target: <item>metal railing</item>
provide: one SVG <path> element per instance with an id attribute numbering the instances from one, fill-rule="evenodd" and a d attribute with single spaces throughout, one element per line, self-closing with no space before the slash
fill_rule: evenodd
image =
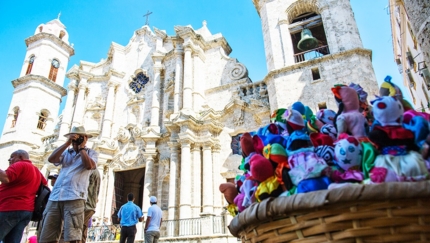
<path id="1" fill-rule="evenodd" d="M 88 227 L 87 238 L 87 242 L 109 241 L 119 240 L 120 232 L 120 225 L 105 225 L 101 226 Z"/>
<path id="2" fill-rule="evenodd" d="M 310 60 L 324 56 L 330 54 L 329 48 L 328 45 L 326 45 L 314 49 L 299 53 L 298 53 L 294 55 L 295 63 L 298 63 Z"/>
<path id="3" fill-rule="evenodd" d="M 160 230 L 160 236 L 163 237 L 193 236 L 207 235 L 220 234 L 225 234 L 227 225 L 226 224 L 224 216 L 210 216 L 206 217 L 200 218 L 195 218 L 175 220 L 169 220 L 163 221 Z"/>

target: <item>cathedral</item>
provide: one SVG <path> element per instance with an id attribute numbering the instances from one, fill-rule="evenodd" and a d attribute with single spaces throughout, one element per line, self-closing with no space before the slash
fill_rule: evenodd
<path id="1" fill-rule="evenodd" d="M 268 74 L 258 83 L 250 80 L 246 66 L 230 55 L 232 48 L 221 33 L 212 34 L 204 21 L 198 30 L 188 26 L 174 26 L 175 35 L 169 36 L 166 31 L 145 25 L 134 32 L 126 46 L 112 43 L 105 57 L 98 64 L 81 60 L 78 65 L 68 67 L 69 58 L 75 53 L 65 26 L 58 18 L 36 27 L 34 34 L 25 40 L 27 50 L 20 76 L 11 81 L 14 92 L 0 141 L 1 169 L 7 168 L 7 158 L 16 149 L 28 150 L 33 162 L 46 175 L 59 173 L 60 169 L 46 161 L 54 149 L 65 142 L 65 135 L 74 126 L 83 125 L 93 136 L 86 145 L 99 153 L 97 168 L 102 176 L 100 192 L 94 222 L 117 224 L 116 211 L 127 201 L 126 195 L 131 192 L 136 196 L 135 203 L 147 212 L 150 196 L 156 196 L 163 211 L 163 237 L 195 236 L 203 242 L 227 242 L 226 239 L 238 241 L 225 230 L 226 202 L 218 188 L 220 183 L 234 180 L 242 159 L 239 141 L 241 133 L 255 130 L 269 123 L 270 113 L 279 108 L 288 108 L 297 100 L 315 110 L 327 107 L 337 111 L 336 103 L 329 89 L 336 84 L 358 83 L 372 96 L 377 93 L 377 84 L 371 61 L 372 51 L 363 47 L 349 0 L 252 0 L 261 21 Z M 223 221 L 223 229 L 216 231 L 214 225 L 218 216 Z M 60 101 L 66 95 L 65 108 L 60 112 Z M 188 222 L 192 222 L 193 229 L 187 230 Z"/>

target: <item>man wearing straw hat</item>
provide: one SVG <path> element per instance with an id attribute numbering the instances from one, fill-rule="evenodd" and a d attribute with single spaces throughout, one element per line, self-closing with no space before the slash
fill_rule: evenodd
<path id="1" fill-rule="evenodd" d="M 52 190 L 45 212 L 40 238 L 40 242 L 58 242 L 63 228 L 64 230 L 64 241 L 73 243 L 81 241 L 84 217 L 85 202 L 87 198 L 89 182 L 89 176 L 96 167 L 98 154 L 93 150 L 86 147 L 87 139 L 93 136 L 86 133 L 83 126 L 71 128 L 71 132 L 65 135 L 68 139 L 64 144 L 59 147 L 49 156 L 48 161 L 56 166 L 61 165 L 62 169 Z M 72 144 L 72 148 L 68 147 Z"/>

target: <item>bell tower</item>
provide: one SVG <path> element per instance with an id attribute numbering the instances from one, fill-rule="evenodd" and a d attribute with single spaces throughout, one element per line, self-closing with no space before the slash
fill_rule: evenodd
<path id="1" fill-rule="evenodd" d="M 329 109 L 337 110 L 336 104 L 330 90 L 335 84 L 346 84 L 355 83 L 361 85 L 371 99 L 379 91 L 371 61 L 372 51 L 363 47 L 352 9 L 349 0 L 252 0 L 261 20 L 268 73 L 265 78 L 270 98 L 270 104 L 272 111 L 282 107 L 286 108 L 296 101 L 300 101 L 315 111 L 318 110 L 318 104 L 326 104 Z"/>
<path id="2" fill-rule="evenodd" d="M 18 149 L 23 149 L 29 151 L 33 149 L 38 149 L 42 144 L 41 138 L 52 134 L 55 126 L 54 121 L 58 114 L 60 106 L 61 98 L 66 95 L 66 91 L 63 87 L 65 75 L 70 56 L 74 55 L 74 50 L 68 41 L 68 34 L 65 27 L 58 18 L 47 23 L 39 25 L 36 29 L 34 34 L 25 40 L 27 50 L 19 77 L 11 82 L 14 88 L 14 90 L 8 113 L 0 140 L 0 168 L 5 169 L 8 165 L 7 159 L 12 152 Z"/>

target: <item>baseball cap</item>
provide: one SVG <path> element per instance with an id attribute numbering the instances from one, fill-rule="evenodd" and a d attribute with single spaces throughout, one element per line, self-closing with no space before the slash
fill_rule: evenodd
<path id="1" fill-rule="evenodd" d="M 49 175 L 48 178 L 49 179 L 57 179 L 58 178 L 58 174 L 51 174 L 53 175 Z"/>
<path id="2" fill-rule="evenodd" d="M 155 196 L 151 196 L 150 199 L 151 204 L 152 203 L 156 203 L 157 202 L 157 198 Z"/>

